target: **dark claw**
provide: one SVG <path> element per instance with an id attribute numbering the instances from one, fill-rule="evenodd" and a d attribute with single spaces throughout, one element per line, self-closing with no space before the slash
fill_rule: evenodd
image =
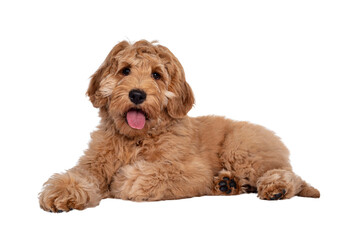
<path id="1" fill-rule="evenodd" d="M 220 181 L 219 184 L 221 186 L 226 186 L 228 184 L 224 181 Z"/>
<path id="2" fill-rule="evenodd" d="M 236 189 L 236 182 L 232 179 L 229 184 L 229 186 Z"/>
<path id="3" fill-rule="evenodd" d="M 62 210 L 58 210 L 57 213 L 62 213 L 64 211 Z"/>
<path id="4" fill-rule="evenodd" d="M 72 211 L 73 209 L 74 208 L 70 208 L 69 211 Z"/>
<path id="5" fill-rule="evenodd" d="M 220 189 L 220 191 L 224 192 L 228 191 L 228 187 L 226 186 L 221 186 Z"/>
<path id="6" fill-rule="evenodd" d="M 227 177 L 223 177 L 223 180 L 227 181 L 231 180 Z"/>
<path id="7" fill-rule="evenodd" d="M 230 188 L 226 193 L 226 194 L 230 194 L 232 190 Z"/>

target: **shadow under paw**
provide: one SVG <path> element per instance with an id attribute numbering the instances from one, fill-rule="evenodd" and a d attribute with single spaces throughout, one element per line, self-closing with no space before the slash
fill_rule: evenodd
<path id="1" fill-rule="evenodd" d="M 242 188 L 242 192 L 247 193 L 256 193 L 258 192 L 256 187 L 252 186 L 249 184 L 244 184 L 246 185 L 242 185 L 241 188 Z"/>

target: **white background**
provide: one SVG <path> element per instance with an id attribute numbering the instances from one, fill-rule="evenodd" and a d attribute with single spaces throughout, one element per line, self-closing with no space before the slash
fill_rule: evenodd
<path id="1" fill-rule="evenodd" d="M 359 239 L 359 180 L 358 173 L 360 133 L 359 103 L 360 59 L 360 9 L 358 1 L 176 1 L 49 1 L 0 1 L 1 36 L 0 41 L 0 94 L 1 114 L 0 123 L 1 195 L 0 199 L 1 239 L 254 239 L 324 239 L 328 238 Z M 196 105 L 190 112 L 190 116 L 214 114 L 261 124 L 275 131 L 290 149 L 292 162 L 295 172 L 321 191 L 321 199 L 298 198 L 282 201 L 261 201 L 254 194 L 226 197 L 204 197 L 181 200 L 141 203 L 109 199 L 103 200 L 97 208 L 60 214 L 53 214 L 42 211 L 38 205 L 37 195 L 50 175 L 72 167 L 87 147 L 91 132 L 99 122 L 97 113 L 85 95 L 90 75 L 95 71 L 115 44 L 124 39 L 134 41 L 142 39 L 158 40 L 175 54 L 183 64 L 187 78 L 195 93 Z"/>

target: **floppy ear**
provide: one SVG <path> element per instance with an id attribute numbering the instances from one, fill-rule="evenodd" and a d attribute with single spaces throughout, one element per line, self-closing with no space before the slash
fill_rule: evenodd
<path id="1" fill-rule="evenodd" d="M 168 99 L 167 107 L 167 111 L 170 116 L 174 118 L 181 118 L 185 116 L 192 107 L 195 101 L 193 93 L 191 88 L 185 79 L 185 74 L 182 66 L 176 57 L 166 48 L 162 46 L 158 46 L 160 47 L 168 52 L 168 56 L 169 60 L 165 65 L 166 68 L 170 75 L 171 79 L 170 85 L 167 89 L 175 95 Z"/>
<path id="2" fill-rule="evenodd" d="M 185 116 L 189 112 L 193 105 L 195 101 L 192 90 L 191 89 L 187 82 L 183 82 L 180 86 L 177 86 L 174 90 L 170 88 L 168 89 L 175 94 L 175 97 L 169 99 L 167 107 L 168 112 L 171 117 L 176 118 L 181 118 Z"/>
<path id="3" fill-rule="evenodd" d="M 127 41 L 123 41 L 115 45 L 99 68 L 91 77 L 90 83 L 86 94 L 89 96 L 91 102 L 92 102 L 93 106 L 99 108 L 105 106 L 107 103 L 107 98 L 102 96 L 102 94 L 98 91 L 99 89 L 100 83 L 103 77 L 107 75 L 110 71 L 110 69 L 114 59 L 113 58 L 115 55 L 130 45 Z"/>

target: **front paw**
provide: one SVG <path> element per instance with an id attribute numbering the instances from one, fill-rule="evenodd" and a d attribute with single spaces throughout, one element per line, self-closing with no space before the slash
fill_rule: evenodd
<path id="1" fill-rule="evenodd" d="M 95 185 L 76 175 L 71 173 L 66 173 L 64 174 L 56 174 L 51 177 L 44 185 L 43 191 L 40 193 L 39 198 L 40 206 L 43 210 L 53 212 L 58 212 L 69 211 L 73 209 L 83 210 L 87 207 L 96 206 L 99 202 L 101 198 L 99 194 L 97 193 Z"/>

